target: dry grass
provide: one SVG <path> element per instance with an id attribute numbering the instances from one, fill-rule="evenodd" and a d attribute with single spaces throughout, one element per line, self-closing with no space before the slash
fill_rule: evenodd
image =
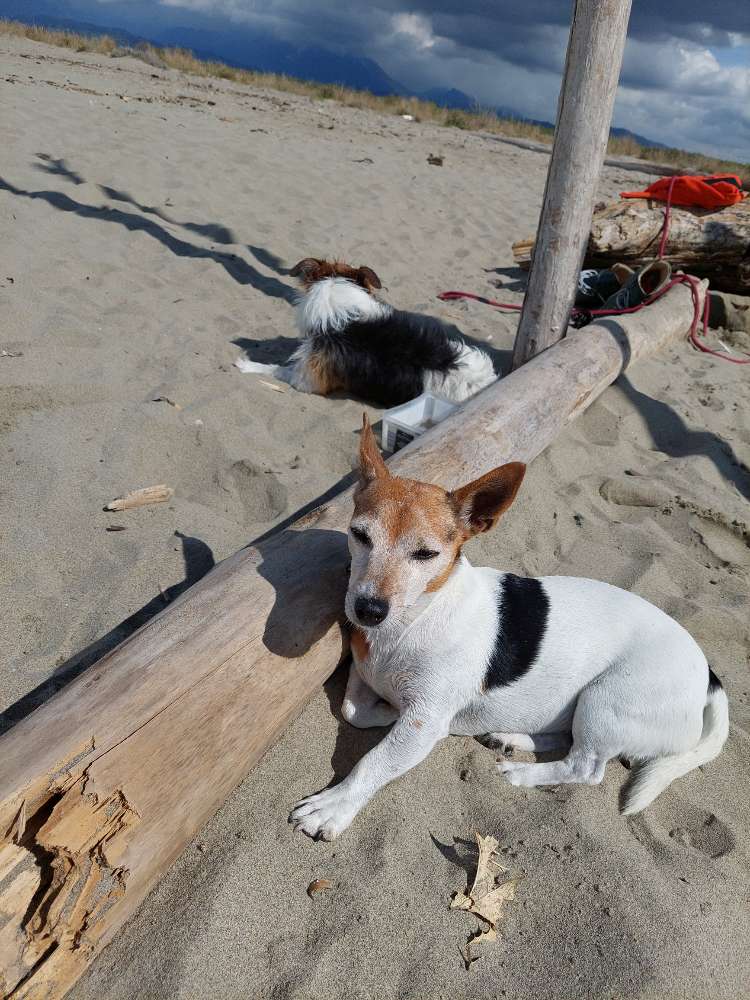
<path id="1" fill-rule="evenodd" d="M 341 85 L 321 84 L 274 73 L 267 73 L 235 68 L 219 62 L 202 60 L 182 48 L 162 48 L 144 44 L 130 53 L 154 65 L 162 65 L 194 76 L 225 79 L 241 84 L 272 89 L 318 99 L 331 100 L 348 107 L 401 115 L 410 113 L 416 120 L 471 131 L 478 131 L 544 142 L 551 142 L 554 130 L 519 120 L 501 118 L 492 111 L 478 107 L 471 111 L 443 108 L 431 102 L 396 96 L 380 96 Z M 747 172 L 747 165 L 680 150 L 644 147 L 632 138 L 611 137 L 608 144 L 608 153 L 619 156 L 628 156 L 705 172 Z M 92 52 L 107 55 L 124 53 L 111 36 L 92 36 L 34 26 L 0 18 L 0 33 L 17 36 L 79 52 Z"/>

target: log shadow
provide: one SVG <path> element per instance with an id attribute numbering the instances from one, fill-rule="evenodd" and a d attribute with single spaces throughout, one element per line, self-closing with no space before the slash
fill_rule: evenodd
<path id="1" fill-rule="evenodd" d="M 597 320 L 596 325 L 604 327 L 609 331 L 621 352 L 623 359 L 621 373 L 613 384 L 633 405 L 645 420 L 655 448 L 675 458 L 702 455 L 709 459 L 723 478 L 734 486 L 743 498 L 750 499 L 750 473 L 737 456 L 732 446 L 718 435 L 711 431 L 690 429 L 684 420 L 668 403 L 650 396 L 635 387 L 625 372 L 630 363 L 632 355 L 627 334 L 621 323 L 611 317 Z M 584 327 L 580 335 L 586 336 Z"/>
<path id="2" fill-rule="evenodd" d="M 654 444 L 657 449 L 675 458 L 681 458 L 693 455 L 702 455 L 709 459 L 723 478 L 734 486 L 745 499 L 750 499 L 750 473 L 737 456 L 731 445 L 712 431 L 691 429 L 670 405 L 635 388 L 628 376 L 623 373 L 614 384 L 639 412 L 645 421 Z"/>
<path id="3" fill-rule="evenodd" d="M 342 655 L 348 648 L 348 636 L 345 623 L 344 602 L 348 581 L 349 553 L 346 532 L 312 527 L 305 530 L 280 530 L 253 546 L 263 557 L 257 568 L 258 574 L 270 583 L 275 592 L 275 601 L 266 621 L 262 642 L 273 654 L 295 660 L 304 655 L 335 626 L 340 630 Z M 327 595 L 321 602 L 321 592 Z"/>
<path id="4" fill-rule="evenodd" d="M 49 678 L 0 713 L 0 736 L 11 728 L 48 700 L 158 614 L 170 603 L 207 574 L 216 564 L 210 547 L 199 538 L 188 536 L 176 531 L 175 535 L 182 543 L 185 576 L 183 580 L 159 594 L 104 635 L 98 638 L 57 667 Z"/>

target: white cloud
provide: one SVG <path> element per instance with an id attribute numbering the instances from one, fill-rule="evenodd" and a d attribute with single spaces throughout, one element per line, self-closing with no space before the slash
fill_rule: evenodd
<path id="1" fill-rule="evenodd" d="M 433 33 L 429 19 L 422 15 L 410 13 L 399 13 L 392 16 L 392 23 L 395 35 L 404 35 L 412 38 L 418 50 L 430 49 L 435 46 L 437 39 Z"/>

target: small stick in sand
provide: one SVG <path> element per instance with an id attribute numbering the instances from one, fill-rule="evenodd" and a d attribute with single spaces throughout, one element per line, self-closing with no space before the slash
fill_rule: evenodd
<path id="1" fill-rule="evenodd" d="M 274 391 L 283 393 L 287 390 L 282 386 L 266 381 L 262 379 L 259 379 L 260 384 L 265 386 Z"/>
<path id="2" fill-rule="evenodd" d="M 133 491 L 108 503 L 103 509 L 107 511 L 120 511 L 156 503 L 166 502 L 173 496 L 174 490 L 164 485 L 157 485 Z"/>
<path id="3" fill-rule="evenodd" d="M 182 410 L 182 406 L 178 403 L 166 396 L 157 396 L 152 399 L 153 402 L 165 402 L 177 410 Z"/>

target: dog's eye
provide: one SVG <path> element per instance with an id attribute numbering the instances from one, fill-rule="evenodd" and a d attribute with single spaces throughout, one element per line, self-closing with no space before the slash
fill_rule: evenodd
<path id="1" fill-rule="evenodd" d="M 351 527 L 351 532 L 354 538 L 358 540 L 362 544 L 368 547 L 371 547 L 371 540 L 367 532 L 359 528 Z"/>
<path id="2" fill-rule="evenodd" d="M 418 561 L 427 561 L 435 558 L 439 555 L 439 551 L 430 550 L 426 548 L 422 548 L 415 551 L 411 554 L 411 558 Z"/>

